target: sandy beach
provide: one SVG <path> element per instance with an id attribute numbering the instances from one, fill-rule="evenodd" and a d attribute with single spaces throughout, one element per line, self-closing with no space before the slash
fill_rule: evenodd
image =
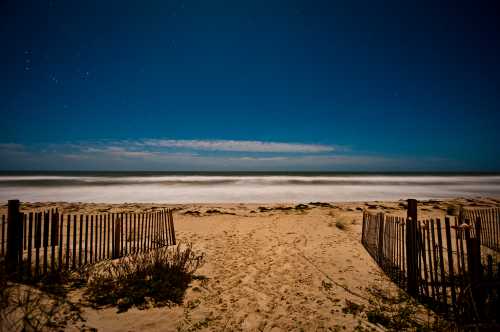
<path id="1" fill-rule="evenodd" d="M 195 251 L 205 253 L 206 263 L 195 273 L 200 277 L 193 281 L 187 291 L 182 305 L 144 309 L 133 308 L 120 314 L 115 307 L 91 308 L 81 295 L 83 290 L 70 291 L 68 298 L 81 309 L 81 319 L 68 323 L 67 330 L 93 328 L 104 331 L 188 331 L 192 330 L 233 331 L 345 330 L 350 331 L 363 328 L 382 329 L 368 321 L 367 312 L 380 300 L 381 292 L 389 296 L 396 296 L 398 289 L 379 268 L 361 244 L 362 210 L 380 211 L 396 215 L 405 215 L 404 201 L 388 202 L 374 202 L 349 203 L 259 204 L 189 204 L 169 205 L 147 204 L 102 204 L 46 203 L 22 204 L 25 210 L 44 207 L 58 207 L 63 213 L 121 211 L 138 211 L 155 207 L 174 208 L 174 221 L 178 243 L 192 243 Z M 443 217 L 449 205 L 500 206 L 500 201 L 495 199 L 456 199 L 445 201 L 421 201 L 418 212 L 422 216 Z M 431 319 L 434 315 L 419 307 L 416 316 L 421 320 Z M 352 303 L 363 306 L 359 311 L 351 311 Z M 405 301 L 396 306 L 406 306 Z"/>

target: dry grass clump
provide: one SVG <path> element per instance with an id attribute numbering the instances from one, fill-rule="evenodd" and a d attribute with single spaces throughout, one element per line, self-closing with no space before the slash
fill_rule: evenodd
<path id="1" fill-rule="evenodd" d="M 133 305 L 143 308 L 151 303 L 157 306 L 172 303 L 181 303 L 186 289 L 193 278 L 194 272 L 203 264 L 204 258 L 203 254 L 199 255 L 194 252 L 191 245 L 184 246 L 178 245 L 174 248 L 160 248 L 145 254 L 124 257 L 114 261 L 103 262 L 97 265 L 89 272 L 88 285 L 86 292 L 87 299 L 94 305 L 116 305 L 120 311 L 125 311 Z"/>
<path id="2" fill-rule="evenodd" d="M 342 230 L 346 230 L 348 228 L 349 222 L 344 218 L 337 218 L 335 222 L 335 226 L 339 229 Z"/>

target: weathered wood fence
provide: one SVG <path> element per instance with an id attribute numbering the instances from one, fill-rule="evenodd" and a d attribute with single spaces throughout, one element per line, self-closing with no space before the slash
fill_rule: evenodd
<path id="1" fill-rule="evenodd" d="M 468 219 L 474 225 L 477 220 L 480 220 L 481 226 L 480 224 L 481 231 L 480 235 L 481 245 L 500 252 L 500 208 L 479 208 L 468 207 L 460 209 L 459 218 L 461 224 L 465 223 Z M 474 231 L 475 227 L 471 230 Z"/>
<path id="2" fill-rule="evenodd" d="M 41 211 L 23 212 L 19 211 L 19 201 L 11 200 L 8 206 L 8 216 L 1 215 L 0 236 L 1 244 L 0 255 L 5 261 L 5 266 L 8 273 L 16 273 L 30 278 L 37 279 L 64 270 L 71 270 L 106 259 L 118 258 L 125 255 L 143 252 L 152 249 L 176 244 L 172 212 L 168 209 L 156 209 L 141 213 L 69 214 L 64 214 L 55 209 Z"/>
<path id="3" fill-rule="evenodd" d="M 458 321 L 463 325 L 480 323 L 484 326 L 492 326 L 500 329 L 500 252 L 492 249 L 498 249 L 498 227 L 500 222 L 498 210 L 492 209 L 471 212 L 463 211 L 459 217 L 447 216 L 443 220 L 438 218 L 421 220 L 417 220 L 417 201 L 408 200 L 408 214 L 406 218 L 379 213 L 375 214 L 365 211 L 363 217 L 362 243 L 381 268 L 399 285 L 422 302 Z"/>

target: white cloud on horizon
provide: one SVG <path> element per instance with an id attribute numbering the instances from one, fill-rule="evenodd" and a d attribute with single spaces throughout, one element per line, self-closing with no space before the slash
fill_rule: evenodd
<path id="1" fill-rule="evenodd" d="M 37 145 L 33 146 L 25 146 L 18 144 L 0 144 L 0 157 L 5 161 L 0 165 L 0 169 L 93 170 L 208 170 L 344 170 L 416 170 L 433 166 L 438 168 L 453 165 L 453 161 L 440 158 L 414 158 L 406 156 L 390 156 L 354 153 L 344 154 L 340 152 L 330 153 L 336 149 L 332 146 L 308 144 L 249 141 L 197 140 L 144 140 L 124 141 L 104 141 Z"/>
<path id="2" fill-rule="evenodd" d="M 323 153 L 337 151 L 336 147 L 329 145 L 282 142 L 273 142 L 242 140 L 182 140 L 160 139 L 148 139 L 136 142 L 136 145 L 153 147 L 176 148 L 196 150 L 215 151 L 240 152 L 253 152 L 276 153 Z"/>

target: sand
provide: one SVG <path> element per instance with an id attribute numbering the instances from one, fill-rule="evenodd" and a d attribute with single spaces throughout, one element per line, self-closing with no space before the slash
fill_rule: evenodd
<path id="1" fill-rule="evenodd" d="M 208 279 L 194 280 L 187 291 L 182 305 L 141 310 L 134 308 L 120 314 L 115 307 L 96 309 L 80 304 L 84 321 L 69 325 L 66 329 L 94 328 L 104 331 L 172 331 L 206 330 L 219 331 L 281 331 L 352 330 L 361 327 L 383 330 L 380 326 L 369 322 L 365 313 L 344 313 L 348 301 L 370 307 L 370 299 L 374 300 L 373 288 L 395 293 L 399 290 L 378 267 L 361 244 L 362 210 L 379 211 L 399 215 L 406 214 L 401 202 L 359 202 L 355 203 L 332 203 L 321 206 L 308 204 L 305 208 L 294 204 L 189 204 L 164 206 L 175 208 L 174 220 L 178 243 L 192 242 L 196 251 L 205 253 L 206 263 L 195 273 Z M 421 202 L 419 215 L 443 217 L 449 204 L 499 206 L 499 200 L 487 199 L 476 200 L 454 199 L 456 200 Z M 154 206 L 150 204 L 125 204 L 117 205 L 52 203 L 64 211 L 140 210 Z M 79 292 L 70 295 L 74 303 L 79 304 Z M 339 220 L 346 225 L 345 229 L 338 228 L 336 224 Z M 37 207 L 41 204 L 34 204 L 23 208 Z M 419 315 L 423 316 L 424 311 L 421 307 Z"/>

